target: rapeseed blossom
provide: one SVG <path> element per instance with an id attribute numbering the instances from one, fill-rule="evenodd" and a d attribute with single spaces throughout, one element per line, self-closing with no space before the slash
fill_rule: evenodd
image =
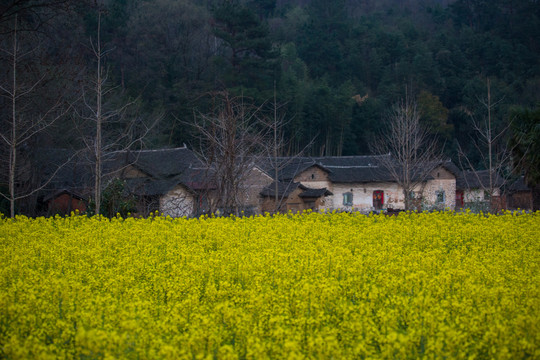
<path id="1" fill-rule="evenodd" d="M 71 358 L 100 359 L 276 359 L 346 359 L 409 358 L 490 359 L 540 358 L 540 214 L 481 215 L 448 212 L 444 213 L 401 214 L 394 217 L 340 213 L 312 213 L 249 217 L 178 219 L 157 216 L 146 219 L 81 217 L 32 218 L 0 219 L 0 359 L 52 359 Z"/>

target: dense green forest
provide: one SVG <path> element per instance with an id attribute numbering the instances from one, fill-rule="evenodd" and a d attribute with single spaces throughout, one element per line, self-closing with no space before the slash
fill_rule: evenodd
<path id="1" fill-rule="evenodd" d="M 47 146 L 76 148 L 92 142 L 92 127 L 86 121 L 96 108 L 97 60 L 104 66 L 103 110 L 117 119 L 108 127 L 121 134 L 129 123 L 137 122 L 136 132 L 158 119 L 146 137 L 145 147 L 170 147 L 194 143 L 193 130 L 188 125 L 196 115 L 210 113 L 213 106 L 213 92 L 225 90 L 270 110 L 275 102 L 280 118 L 285 119 L 287 147 L 282 150 L 284 155 L 298 152 L 310 144 L 305 153 L 316 155 L 349 155 L 369 153 L 369 142 L 382 127 L 388 109 L 406 95 L 416 100 L 422 121 L 440 141 L 446 155 L 455 159 L 459 146 L 477 163 L 482 151 L 474 146 L 474 119 L 481 121 L 489 114 L 485 101 L 489 85 L 491 100 L 490 112 L 494 129 L 503 133 L 517 113 L 538 107 L 540 99 L 540 2 L 532 0 L 136 0 L 94 0 L 82 1 L 2 0 L 0 7 L 0 83 L 3 97 L 0 101 L 2 131 L 7 131 L 14 114 L 11 89 L 17 88 L 17 117 L 42 121 L 48 126 L 36 126 L 35 136 L 24 137 L 24 146 L 30 149 Z M 13 51 L 16 47 L 19 55 L 14 61 Z"/>

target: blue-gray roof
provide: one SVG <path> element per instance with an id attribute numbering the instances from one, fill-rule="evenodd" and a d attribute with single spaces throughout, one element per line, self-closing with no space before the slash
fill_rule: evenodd
<path id="1" fill-rule="evenodd" d="M 165 193 L 178 184 L 182 184 L 189 188 L 197 189 L 208 185 L 203 164 L 192 151 L 185 147 L 168 149 L 125 151 L 110 152 L 103 155 L 103 174 L 121 171 L 129 166 L 133 166 L 143 173 L 149 176 L 145 178 L 127 179 L 128 189 L 139 195 L 157 195 Z M 46 149 L 36 155 L 39 173 L 46 179 L 53 178 L 44 190 L 55 191 L 62 189 L 71 189 L 71 191 L 83 192 L 88 189 L 93 187 L 94 175 L 94 164 L 88 152 L 79 152 L 63 149 Z"/>

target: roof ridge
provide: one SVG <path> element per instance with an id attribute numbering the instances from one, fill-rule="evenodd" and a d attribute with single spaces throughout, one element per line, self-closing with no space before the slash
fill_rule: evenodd
<path id="1" fill-rule="evenodd" d="M 350 168 L 379 168 L 379 166 L 375 165 L 368 164 L 368 165 L 328 165 L 324 165 L 324 167 L 329 168 L 341 168 L 345 169 Z"/>
<path id="2" fill-rule="evenodd" d="M 316 156 L 312 158 L 357 158 L 376 157 L 382 157 L 391 155 L 389 154 L 378 154 L 376 155 L 356 155 L 338 156 Z"/>
<path id="3" fill-rule="evenodd" d="M 186 145 L 181 147 L 169 148 L 151 149 L 132 150 L 132 151 L 141 152 L 154 152 L 167 151 L 180 150 L 187 149 Z M 126 151 L 125 149 L 124 151 Z"/>

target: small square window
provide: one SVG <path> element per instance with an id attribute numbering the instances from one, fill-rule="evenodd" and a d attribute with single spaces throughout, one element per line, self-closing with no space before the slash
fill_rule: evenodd
<path id="1" fill-rule="evenodd" d="M 442 190 L 436 192 L 436 203 L 440 204 L 445 202 L 445 192 Z"/>
<path id="2" fill-rule="evenodd" d="M 350 192 L 348 192 L 343 194 L 343 205 L 348 206 L 352 206 L 353 202 L 353 194 Z"/>

